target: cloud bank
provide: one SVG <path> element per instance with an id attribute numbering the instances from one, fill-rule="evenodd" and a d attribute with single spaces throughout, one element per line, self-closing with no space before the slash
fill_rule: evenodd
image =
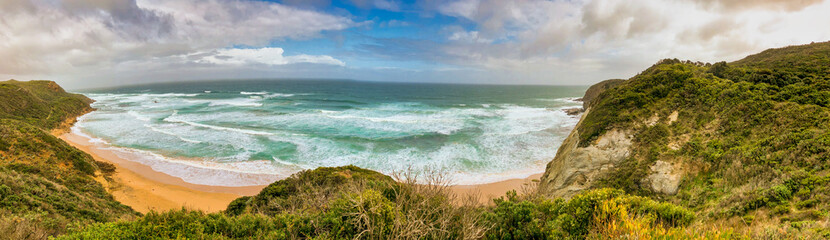
<path id="1" fill-rule="evenodd" d="M 283 77 L 344 78 L 385 81 L 418 81 L 517 84 L 589 84 L 609 78 L 627 78 L 662 58 L 680 58 L 706 62 L 735 60 L 767 48 L 830 40 L 830 5 L 828 0 L 523 0 L 430 0 L 411 3 L 397 0 L 297 1 L 270 2 L 246 0 L 0 0 L 0 57 L 7 60 L 0 68 L 0 78 L 47 78 L 78 86 L 90 86 L 215 78 L 279 78 Z"/>
<path id="2" fill-rule="evenodd" d="M 198 53 L 216 51 L 235 45 L 263 46 L 274 40 L 315 38 L 325 31 L 334 31 L 353 27 L 356 23 L 345 17 L 288 7 L 280 4 L 254 1 L 192 0 L 165 1 L 161 0 L 95 0 L 39 1 L 0 0 L 0 6 L 3 10 L 0 20 L 0 55 L 8 61 L 0 66 L 0 74 L 13 76 L 17 75 L 52 76 L 62 78 L 87 72 L 119 68 L 164 67 L 156 63 L 189 60 L 186 56 Z M 261 53 L 278 53 L 272 59 L 283 59 L 283 64 L 301 62 L 343 65 L 344 63 L 329 56 L 317 56 L 303 55 L 282 57 L 282 49 L 263 48 Z M 205 63 L 210 61 L 195 61 Z"/>
<path id="3" fill-rule="evenodd" d="M 308 55 L 302 54 L 303 55 L 283 56 L 284 50 L 281 48 L 273 48 L 268 47 L 256 49 L 223 49 L 215 51 L 195 62 L 212 64 L 235 65 L 260 64 L 271 65 L 282 65 L 300 63 L 305 63 L 328 64 L 332 65 L 345 66 L 345 63 L 330 56 L 321 55 L 321 56 Z"/>
<path id="4" fill-rule="evenodd" d="M 818 0 L 669 0 L 622 1 L 618 0 L 563 1 L 538 1 L 460 0 L 440 4 L 435 8 L 443 14 L 462 18 L 475 23 L 478 28 L 472 31 L 461 30 L 448 35 L 449 43 L 443 49 L 456 64 L 502 70 L 509 76 L 514 71 L 527 78 L 544 78 L 567 83 L 594 82 L 608 78 L 627 78 L 662 58 L 680 58 L 703 61 L 737 60 L 745 56 L 768 48 L 830 40 L 830 28 L 816 27 L 830 24 L 830 2 Z"/>

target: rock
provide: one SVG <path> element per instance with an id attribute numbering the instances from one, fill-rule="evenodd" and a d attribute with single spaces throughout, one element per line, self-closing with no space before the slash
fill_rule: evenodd
<path id="1" fill-rule="evenodd" d="M 583 108 L 570 108 L 568 109 L 563 109 L 564 112 L 569 115 L 577 115 L 585 111 L 584 110 Z"/>
<path id="2" fill-rule="evenodd" d="M 648 119 L 643 123 L 647 126 L 651 127 L 656 125 L 660 118 L 658 114 L 656 113 L 650 118 Z"/>
<path id="3" fill-rule="evenodd" d="M 656 192 L 672 195 L 677 193 L 680 182 L 682 179 L 682 173 L 681 168 L 667 162 L 658 160 L 649 168 L 652 172 L 645 180 L 650 187 Z"/>
<path id="4" fill-rule="evenodd" d="M 678 111 L 674 111 L 669 115 L 668 120 L 669 120 L 667 124 L 670 125 L 676 121 L 677 121 L 679 115 Z"/>
<path id="5" fill-rule="evenodd" d="M 615 168 L 615 165 L 629 157 L 632 144 L 632 137 L 629 132 L 616 129 L 610 130 L 598 138 L 595 143 L 587 147 L 579 147 L 579 139 L 578 128 L 575 128 L 566 139 L 558 151 L 555 158 L 547 165 L 546 170 L 541 179 L 539 189 L 544 194 L 559 197 L 569 197 L 580 191 L 591 187 L 593 182 Z M 582 118 L 587 115 L 588 109 Z"/>
<path id="6" fill-rule="evenodd" d="M 586 90 L 585 94 L 582 99 L 583 103 L 583 108 L 588 109 L 593 100 L 595 100 L 599 94 L 608 89 L 613 88 L 625 82 L 627 80 L 619 79 L 609 79 L 611 80 L 606 80 L 593 85 Z"/>

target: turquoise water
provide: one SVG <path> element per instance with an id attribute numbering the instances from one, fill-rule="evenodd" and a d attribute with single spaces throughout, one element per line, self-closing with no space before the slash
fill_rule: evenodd
<path id="1" fill-rule="evenodd" d="M 586 87 L 536 86 L 502 86 L 380 83 L 345 81 L 282 80 L 278 81 L 230 81 L 163 84 L 83 92 L 96 101 L 93 105 L 98 110 L 81 118 L 74 130 L 112 148 L 140 154 L 157 162 L 173 162 L 178 164 L 151 164 L 154 168 L 193 183 L 232 186 L 269 183 L 235 177 L 219 176 L 221 172 L 196 173 L 177 169 L 180 164 L 191 168 L 220 169 L 226 172 L 268 174 L 277 179 L 298 171 L 323 166 L 353 165 L 376 170 L 389 174 L 398 171 L 438 171 L 448 175 L 457 184 L 484 183 L 525 176 L 543 171 L 546 163 L 553 158 L 560 144 L 578 120 L 578 116 L 568 116 L 561 109 L 582 105 L 572 99 L 582 95 Z"/>

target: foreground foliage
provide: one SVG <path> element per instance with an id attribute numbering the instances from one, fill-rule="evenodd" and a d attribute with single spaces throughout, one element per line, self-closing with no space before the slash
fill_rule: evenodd
<path id="1" fill-rule="evenodd" d="M 695 220 L 694 213 L 682 207 L 626 194 L 619 190 L 601 189 L 580 194 L 569 200 L 544 198 L 538 195 L 509 193 L 507 197 L 496 199 L 494 206 L 484 206 L 466 202 L 451 193 L 446 186 L 431 184 L 423 185 L 408 181 L 397 182 L 382 174 L 352 166 L 305 171 L 273 184 L 254 197 L 243 197 L 231 204 L 226 212 L 210 214 L 185 210 L 149 214 L 135 221 L 121 221 L 92 225 L 60 238 L 74 239 L 152 238 L 157 239 L 185 238 L 190 239 L 293 239 L 304 238 L 329 239 L 579 239 L 636 234 L 644 236 L 685 238 L 695 236 L 683 230 Z M 713 238 L 732 237 L 731 233 L 709 232 Z M 638 223 L 636 227 L 619 227 L 633 222 Z"/>

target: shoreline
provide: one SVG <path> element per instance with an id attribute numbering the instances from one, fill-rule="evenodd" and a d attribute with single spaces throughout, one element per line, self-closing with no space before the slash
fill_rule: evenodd
<path id="1" fill-rule="evenodd" d="M 183 208 L 208 212 L 216 212 L 224 210 L 230 202 L 242 196 L 257 194 L 264 186 L 232 187 L 201 185 L 188 183 L 177 177 L 153 170 L 151 167 L 135 162 L 120 157 L 111 150 L 101 148 L 88 141 L 84 137 L 69 132 L 56 136 L 73 146 L 91 155 L 95 160 L 113 164 L 116 168 L 115 172 L 111 177 L 112 182 L 106 182 L 105 186 L 115 199 L 141 213 L 146 213 L 152 210 L 159 211 L 173 210 Z"/>
<path id="2" fill-rule="evenodd" d="M 249 196 L 258 194 L 266 185 L 261 185 L 234 187 L 194 184 L 186 182 L 181 178 L 161 172 L 139 162 L 121 157 L 112 150 L 92 142 L 87 137 L 76 134 L 71 131 L 54 132 L 57 137 L 77 148 L 91 155 L 95 160 L 115 164 L 116 170 L 109 182 L 100 178 L 108 191 L 113 195 L 115 199 L 139 212 L 146 213 L 152 210 L 159 211 L 173 210 L 183 208 L 208 212 L 216 212 L 224 210 L 230 202 L 242 196 Z M 520 193 L 526 190 L 530 190 L 527 186 L 534 186 L 534 181 L 539 179 L 543 173 L 536 173 L 526 178 L 505 180 L 491 183 L 466 185 L 451 185 L 447 188 L 461 199 L 472 196 L 481 204 L 491 204 L 491 199 L 504 196 L 507 191 L 514 190 Z"/>

